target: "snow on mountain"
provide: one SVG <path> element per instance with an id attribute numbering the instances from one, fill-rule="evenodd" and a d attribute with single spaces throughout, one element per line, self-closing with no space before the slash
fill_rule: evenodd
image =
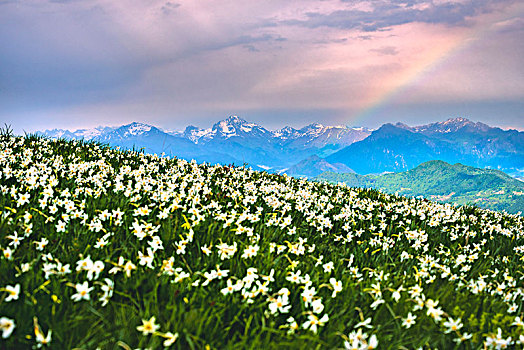
<path id="1" fill-rule="evenodd" d="M 370 131 L 366 129 L 357 130 L 357 129 L 346 126 L 325 126 L 318 123 L 313 123 L 297 131 L 292 137 L 286 138 L 282 138 L 282 140 L 286 145 L 295 149 L 306 149 L 317 148 L 323 150 L 317 155 L 326 156 L 341 148 L 363 139 L 370 135 Z"/>
<path id="2" fill-rule="evenodd" d="M 372 129 L 365 127 L 352 127 L 350 128 L 356 131 L 367 132 L 371 132 L 375 130 L 376 129 Z"/>
<path id="3" fill-rule="evenodd" d="M 370 129 L 344 126 L 326 126 L 315 122 L 298 130 L 288 126 L 276 131 L 270 131 L 259 125 L 236 116 L 231 116 L 206 129 L 190 125 L 182 132 L 165 132 L 151 125 L 136 122 L 118 127 L 101 127 L 71 131 L 59 129 L 47 130 L 38 134 L 54 138 L 95 140 L 112 146 L 141 149 L 148 153 L 166 154 L 216 164 L 249 164 L 258 169 L 270 168 L 273 172 L 285 168 L 298 171 L 293 165 L 314 155 L 324 159 L 331 164 L 342 163 L 360 173 L 377 173 L 413 167 L 426 160 L 439 159 L 477 166 L 500 166 L 503 170 L 524 168 L 522 153 L 524 134 L 516 131 L 506 131 L 462 118 L 456 118 L 436 123 L 412 127 L 404 124 L 386 124 L 372 133 Z M 319 170 L 328 169 L 328 164 L 318 160 L 301 164 Z"/>
<path id="4" fill-rule="evenodd" d="M 93 140 L 113 145 L 125 147 L 144 147 L 148 150 L 159 149 L 164 150 L 176 144 L 172 154 L 182 154 L 183 149 L 202 160 L 214 162 L 232 158 L 238 163 L 248 162 L 254 164 L 262 164 L 267 167 L 283 167 L 296 163 L 297 159 L 303 159 L 315 154 L 322 157 L 327 156 L 346 146 L 363 139 L 369 135 L 369 131 L 356 129 L 344 126 L 325 126 L 319 123 L 311 124 L 298 130 L 288 126 L 276 131 L 270 131 L 256 123 L 247 121 L 237 116 L 231 116 L 216 123 L 211 128 L 201 128 L 190 125 L 183 131 L 164 131 L 151 125 L 135 122 L 115 128 L 111 127 L 100 127 L 92 129 L 83 129 L 72 132 L 65 130 L 52 130 L 41 133 L 48 137 Z M 183 141 L 190 143 L 185 145 Z"/>
<path id="5" fill-rule="evenodd" d="M 480 122 L 475 123 L 466 118 L 458 117 L 460 118 L 451 118 L 443 122 L 438 122 L 425 125 L 417 126 L 411 128 L 407 127 L 413 131 L 424 133 L 447 133 L 456 132 L 462 129 L 467 128 L 471 130 L 485 131 L 489 129 L 489 126 Z"/>
<path id="6" fill-rule="evenodd" d="M 141 135 L 147 132 L 151 131 L 152 127 L 149 125 L 141 123 L 135 122 L 127 126 L 127 130 L 125 131 L 124 136 L 130 136 L 130 135 L 134 136 Z"/>
<path id="7" fill-rule="evenodd" d="M 60 129 L 46 130 L 42 132 L 37 132 L 38 134 L 52 138 L 78 139 L 91 140 L 97 139 L 102 136 L 114 130 L 114 127 L 100 126 L 90 129 L 79 129 L 75 131 L 72 131 Z"/>
<path id="8" fill-rule="evenodd" d="M 209 139 L 209 136 L 225 138 L 229 138 L 239 136 L 267 137 L 267 138 L 271 137 L 272 133 L 266 129 L 259 125 L 255 123 L 249 122 L 237 116 L 231 116 L 213 125 L 210 133 L 205 136 Z"/>
<path id="9" fill-rule="evenodd" d="M 198 144 L 200 140 L 211 134 L 212 130 L 210 128 L 208 129 L 203 129 L 190 125 L 189 127 L 188 125 L 182 134 L 182 137 L 184 137 L 196 144 Z"/>
<path id="10" fill-rule="evenodd" d="M 294 139 L 299 138 L 301 134 L 299 130 L 293 128 L 288 126 L 287 126 L 283 128 L 272 132 L 273 137 L 278 138 L 282 140 Z"/>
<path id="11" fill-rule="evenodd" d="M 112 127 L 108 127 L 101 126 L 91 129 L 86 129 L 78 130 L 74 133 L 77 137 L 82 138 L 86 140 L 89 140 L 97 138 L 101 136 L 114 130 L 116 128 Z"/>
<path id="12" fill-rule="evenodd" d="M 130 139 L 134 139 L 141 138 L 148 135 L 168 135 L 168 134 L 153 126 L 146 124 L 138 122 L 132 122 L 132 123 L 115 128 L 110 132 L 104 133 L 95 138 L 96 140 L 104 142 L 120 141 Z"/>
<path id="13" fill-rule="evenodd" d="M 70 138 L 75 137 L 73 133 L 67 130 L 59 129 L 54 129 L 50 130 L 46 130 L 42 132 L 37 132 L 37 134 L 46 136 L 52 138 Z"/>
<path id="14" fill-rule="evenodd" d="M 205 129 L 192 126 L 187 127 L 182 135 L 196 144 L 204 143 L 213 139 L 228 139 L 234 137 L 271 137 L 272 133 L 256 123 L 248 122 L 237 116 L 231 116 L 216 123 L 210 128 Z"/>
<path id="15" fill-rule="evenodd" d="M 299 130 L 302 134 L 302 136 L 317 137 L 321 134 L 326 131 L 326 127 L 324 125 L 317 123 L 313 123 Z"/>

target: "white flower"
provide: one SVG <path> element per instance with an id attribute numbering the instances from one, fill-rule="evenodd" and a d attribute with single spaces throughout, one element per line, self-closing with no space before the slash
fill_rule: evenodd
<path id="1" fill-rule="evenodd" d="M 445 332 L 445 333 L 449 333 L 453 331 L 456 331 L 463 327 L 463 323 L 462 325 L 461 320 L 459 317 L 457 320 L 453 320 L 452 318 L 448 318 L 448 321 L 447 321 L 443 323 L 443 326 L 447 328 Z"/>
<path id="2" fill-rule="evenodd" d="M 89 256 L 84 259 L 77 261 L 77 264 L 76 271 L 86 270 L 89 271 L 93 266 L 93 262 Z"/>
<path id="3" fill-rule="evenodd" d="M 298 324 L 293 317 L 289 317 L 286 321 L 288 323 L 289 331 L 288 329 L 288 334 L 293 334 L 297 329 L 298 331 Z"/>
<path id="4" fill-rule="evenodd" d="M 146 266 L 149 268 L 153 269 L 154 254 L 151 248 L 147 248 L 147 255 L 142 253 L 140 250 L 138 253 L 139 264 L 142 266 Z"/>
<path id="5" fill-rule="evenodd" d="M 409 328 L 417 322 L 415 321 L 417 317 L 416 315 L 412 315 L 412 314 L 413 313 L 409 312 L 406 318 L 403 319 L 402 326 L 406 327 L 404 328 Z"/>
<path id="6" fill-rule="evenodd" d="M 401 296 L 401 292 L 403 289 L 402 285 L 401 287 L 400 287 L 396 290 L 392 292 L 392 298 L 396 301 L 394 302 L 398 302 L 400 300 Z"/>
<path id="7" fill-rule="evenodd" d="M 0 320 L 0 331 L 2 331 L 2 338 L 7 339 L 12 333 L 15 327 L 15 323 L 14 320 L 6 317 L 1 317 Z"/>
<path id="8" fill-rule="evenodd" d="M 485 345 L 488 347 L 498 349 L 503 349 L 508 348 L 509 345 L 511 345 L 511 336 L 506 339 L 502 338 L 502 332 L 501 328 L 497 328 L 497 334 L 494 336 L 489 336 L 486 338 Z"/>
<path id="9" fill-rule="evenodd" d="M 201 247 L 202 252 L 207 256 L 209 256 L 212 252 L 210 248 L 212 247 L 207 247 L 207 245 L 205 245 Z"/>
<path id="10" fill-rule="evenodd" d="M 334 278 L 330 278 L 329 282 L 333 288 L 332 298 L 335 298 L 337 293 L 338 293 L 343 290 L 342 282 L 340 281 L 338 281 Z"/>
<path id="11" fill-rule="evenodd" d="M 16 300 L 19 298 L 20 290 L 20 284 L 16 284 L 14 287 L 10 285 L 8 285 L 5 287 L 5 291 L 9 293 L 5 299 L 6 302 L 8 302 L 12 300 Z"/>
<path id="12" fill-rule="evenodd" d="M 314 287 L 310 287 L 306 286 L 301 294 L 303 302 L 307 306 L 312 302 L 313 298 L 316 294 L 316 290 Z"/>
<path id="13" fill-rule="evenodd" d="M 34 320 L 35 327 L 34 325 L 35 337 L 35 338 L 37 342 L 36 348 L 40 348 L 45 345 L 48 345 L 51 341 L 52 331 L 53 330 L 49 329 L 46 337 L 37 322 L 36 317 Z"/>
<path id="14" fill-rule="evenodd" d="M 30 196 L 30 194 L 26 193 L 20 193 L 17 202 L 17 206 L 19 207 L 29 202 Z"/>
<path id="15" fill-rule="evenodd" d="M 245 248 L 241 257 L 244 259 L 251 258 L 257 255 L 259 248 L 259 246 L 255 244 L 256 245 L 250 245 L 246 248 Z"/>
<path id="16" fill-rule="evenodd" d="M 5 237 L 11 239 L 11 241 L 8 245 L 13 246 L 13 249 L 16 249 L 21 243 L 24 237 L 19 237 L 16 231 L 11 235 L 9 235 Z"/>
<path id="17" fill-rule="evenodd" d="M 323 268 L 325 273 L 331 273 L 334 267 L 334 263 L 333 262 L 330 262 L 323 264 Z"/>
<path id="18" fill-rule="evenodd" d="M 160 325 L 155 324 L 155 317 L 153 316 L 148 320 L 142 320 L 142 324 L 141 326 L 137 326 L 136 329 L 141 332 L 144 335 L 152 334 L 157 331 L 160 327 Z"/>
<path id="19" fill-rule="evenodd" d="M 95 280 L 98 279 L 99 275 L 104 269 L 104 264 L 102 261 L 98 260 L 98 261 L 93 262 L 87 272 L 87 276 L 88 280 L 92 280 L 94 278 Z"/>
<path id="20" fill-rule="evenodd" d="M 6 258 L 7 260 L 11 260 L 13 257 L 13 251 L 8 247 L 7 247 L 3 249 L 3 254 L 5 259 Z"/>
<path id="21" fill-rule="evenodd" d="M 303 324 L 303 328 L 305 329 L 309 329 L 316 334 L 318 330 L 318 326 L 324 326 L 325 323 L 328 322 L 329 318 L 327 314 L 326 314 L 321 318 L 319 319 L 316 315 L 312 314 L 308 314 L 308 320 Z"/>
<path id="22" fill-rule="evenodd" d="M 299 270 L 296 272 L 290 271 L 285 279 L 293 283 L 300 283 L 301 279 L 300 274 L 301 276 L 301 271 Z"/>
<path id="23" fill-rule="evenodd" d="M 163 343 L 164 348 L 165 347 L 168 347 L 172 345 L 178 339 L 179 335 L 178 333 L 174 333 L 168 332 L 164 334 L 163 337 L 166 338 Z"/>
<path id="24" fill-rule="evenodd" d="M 324 306 L 321 299 L 319 298 L 317 299 L 316 299 L 311 303 L 312 309 L 313 307 L 313 312 L 317 314 L 321 313 L 324 309 Z"/>
<path id="25" fill-rule="evenodd" d="M 379 299 L 376 300 L 369 306 L 374 310 L 381 304 L 385 302 L 384 300 L 379 298 Z"/>
<path id="26" fill-rule="evenodd" d="M 459 344 L 466 340 L 468 340 L 472 338 L 472 334 L 471 333 L 467 333 L 465 332 L 460 336 L 454 339 L 454 343 L 455 342 Z"/>
<path id="27" fill-rule="evenodd" d="M 102 302 L 102 306 L 106 306 L 113 294 L 114 290 L 114 282 L 108 278 L 104 278 L 105 284 L 102 284 L 101 288 L 104 293 L 100 298 L 101 299 L 98 300 Z"/>
<path id="28" fill-rule="evenodd" d="M 89 294 L 93 287 L 89 287 L 89 285 L 87 281 L 81 284 L 76 284 L 75 288 L 76 288 L 77 293 L 73 294 L 70 298 L 77 302 L 81 300 L 90 300 L 90 296 Z"/>
<path id="29" fill-rule="evenodd" d="M 288 305 L 289 302 L 288 297 L 285 293 L 284 295 L 279 295 L 275 298 L 269 298 L 270 300 L 268 307 L 271 313 L 272 314 L 278 313 L 276 312 L 285 313 L 289 312 L 291 305 Z"/>
<path id="30" fill-rule="evenodd" d="M 49 242 L 46 238 L 42 238 L 40 242 L 34 242 L 36 245 L 36 249 L 40 251 L 42 251 Z"/>
<path id="31" fill-rule="evenodd" d="M 223 295 L 227 295 L 236 291 L 238 291 L 242 288 L 243 282 L 241 281 L 236 282 L 238 283 L 233 284 L 231 279 L 228 279 L 226 284 L 228 285 L 220 291 Z"/>
<path id="32" fill-rule="evenodd" d="M 66 227 L 66 223 L 62 221 L 59 221 L 58 224 L 55 225 L 56 229 L 56 232 L 61 233 L 65 232 Z"/>
<path id="33" fill-rule="evenodd" d="M 520 316 L 516 316 L 514 322 L 513 321 L 512 325 L 520 327 L 523 327 L 524 329 L 524 322 L 521 318 Z"/>
<path id="34" fill-rule="evenodd" d="M 509 313 L 515 313 L 518 309 L 518 308 L 517 304 L 513 303 L 514 304 L 510 305 L 507 311 Z"/>
<path id="35" fill-rule="evenodd" d="M 359 328 L 363 327 L 371 329 L 372 328 L 371 321 L 371 317 L 370 317 L 365 320 L 361 322 L 360 322 L 353 327 L 355 328 Z"/>
<path id="36" fill-rule="evenodd" d="M 378 344 L 378 340 L 375 334 L 373 334 L 368 340 L 367 345 L 367 349 L 369 350 L 377 348 Z"/>

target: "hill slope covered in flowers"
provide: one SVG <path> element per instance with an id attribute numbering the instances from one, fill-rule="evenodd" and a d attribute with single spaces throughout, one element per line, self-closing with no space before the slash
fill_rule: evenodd
<path id="1" fill-rule="evenodd" d="M 93 143 L 12 136 L 4 131 L 0 138 L 0 348 L 50 347 L 60 349 L 171 348 L 340 348 L 357 349 L 388 348 L 485 348 L 520 347 L 524 339 L 524 249 L 523 218 L 470 207 L 460 207 L 387 195 L 374 190 L 361 190 L 252 171 L 248 169 L 205 165 L 131 152 L 123 152 Z"/>

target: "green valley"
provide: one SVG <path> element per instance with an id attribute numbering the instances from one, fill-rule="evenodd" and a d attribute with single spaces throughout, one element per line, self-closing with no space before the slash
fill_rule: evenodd
<path id="1" fill-rule="evenodd" d="M 505 210 L 510 213 L 524 212 L 524 183 L 498 170 L 476 168 L 459 164 L 449 164 L 443 161 L 428 161 L 409 171 L 395 173 L 388 173 L 380 175 L 361 175 L 353 173 L 346 173 L 342 174 L 331 172 L 324 172 L 315 179 L 336 183 L 342 182 L 351 187 L 373 188 L 388 192 L 408 196 L 421 196 L 433 200 L 454 203 L 461 205 L 467 204 L 495 210 Z"/>

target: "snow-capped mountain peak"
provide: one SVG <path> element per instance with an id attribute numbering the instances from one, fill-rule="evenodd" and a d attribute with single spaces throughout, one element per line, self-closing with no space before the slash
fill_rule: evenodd
<path id="1" fill-rule="evenodd" d="M 52 138 L 56 138 L 77 139 L 91 140 L 96 139 L 114 130 L 114 127 L 103 126 L 99 126 L 91 129 L 78 129 L 74 131 L 65 130 L 61 129 L 45 130 L 44 132 L 39 132 L 39 134 L 45 135 Z"/>
<path id="2" fill-rule="evenodd" d="M 124 136 L 138 136 L 150 131 L 153 127 L 147 124 L 142 123 L 138 122 L 134 122 L 132 123 L 121 127 L 120 130 L 124 131 L 123 137 Z"/>
<path id="3" fill-rule="evenodd" d="M 321 124 L 317 123 L 313 123 L 299 130 L 303 135 L 306 135 L 310 137 L 316 137 L 323 133 L 325 130 L 325 126 Z"/>
<path id="4" fill-rule="evenodd" d="M 98 126 L 98 127 L 91 129 L 85 129 L 77 130 L 74 134 L 79 137 L 89 140 L 97 138 L 106 133 L 110 132 L 115 129 L 113 128 L 115 127 L 110 127 Z"/>
<path id="5" fill-rule="evenodd" d="M 249 135 L 257 137 L 264 136 L 270 137 L 271 133 L 261 126 L 255 123 L 249 122 L 237 116 L 230 116 L 226 119 L 218 122 L 219 123 L 214 124 L 209 135 L 206 135 L 207 138 L 212 137 L 217 137 L 228 138 L 238 136 L 247 136 Z"/>
<path id="6" fill-rule="evenodd" d="M 294 139 L 300 137 L 301 134 L 300 131 L 289 126 L 285 126 L 284 128 L 272 132 L 273 136 L 273 137 L 282 139 L 283 140 Z"/>
<path id="7" fill-rule="evenodd" d="M 464 128 L 468 128 L 483 131 L 485 131 L 490 128 L 489 126 L 480 122 L 475 123 L 466 118 L 460 117 L 456 118 L 450 118 L 445 121 L 441 122 L 432 123 L 427 125 L 416 126 L 412 128 L 415 132 L 438 133 L 446 133 L 455 132 L 459 130 Z"/>
<path id="8" fill-rule="evenodd" d="M 187 127 L 186 128 L 181 136 L 185 137 L 197 145 L 201 139 L 205 139 L 211 137 L 212 137 L 212 129 L 204 129 L 196 127 L 196 126 L 191 125 Z"/>

